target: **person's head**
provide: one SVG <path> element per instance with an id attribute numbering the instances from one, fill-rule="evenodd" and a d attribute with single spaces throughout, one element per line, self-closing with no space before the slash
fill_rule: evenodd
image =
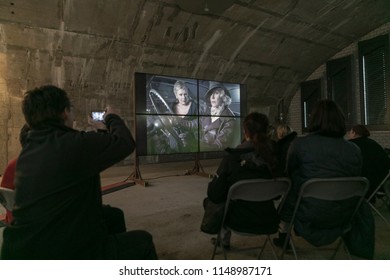
<path id="1" fill-rule="evenodd" d="M 184 82 L 179 80 L 174 84 L 173 91 L 178 102 L 179 103 L 182 105 L 188 105 L 191 99 L 189 95 L 188 89 Z"/>
<path id="2" fill-rule="evenodd" d="M 276 159 L 273 151 L 273 147 L 270 140 L 267 135 L 269 128 L 269 120 L 267 116 L 261 113 L 256 112 L 252 112 L 246 116 L 243 122 L 244 132 L 246 140 L 249 141 L 249 140 L 253 142 L 256 152 L 267 164 L 269 168 L 272 173 L 275 171 Z"/>
<path id="3" fill-rule="evenodd" d="M 57 121 L 69 127 L 73 127 L 73 115 L 70 101 L 65 91 L 53 85 L 46 85 L 26 92 L 22 102 L 22 110 L 26 121 L 29 127 L 33 129 L 40 125 L 42 122 L 49 121 Z"/>
<path id="4" fill-rule="evenodd" d="M 288 125 L 284 124 L 279 124 L 276 129 L 276 136 L 277 140 L 279 140 L 283 138 L 289 134 L 290 132 L 291 134 L 291 129 Z"/>
<path id="5" fill-rule="evenodd" d="M 349 139 L 353 139 L 361 137 L 368 137 L 370 136 L 370 132 L 369 131 L 366 127 L 366 126 L 359 124 L 361 125 L 356 125 L 352 127 L 350 131 L 349 131 L 347 136 Z"/>
<path id="6" fill-rule="evenodd" d="M 257 112 L 253 112 L 253 113 L 248 114 L 245 118 L 243 122 L 244 134 L 246 139 L 249 140 L 255 140 L 260 134 L 265 136 L 266 135 L 267 135 L 269 125 L 269 121 L 267 116 L 263 114 Z"/>
<path id="7" fill-rule="evenodd" d="M 308 129 L 309 132 L 316 132 L 324 136 L 339 138 L 344 136 L 346 132 L 346 128 L 345 119 L 344 115 L 339 106 L 332 100 L 325 99 L 317 102 L 314 106 L 310 117 Z"/>
<path id="8" fill-rule="evenodd" d="M 26 124 L 24 124 L 20 131 L 19 136 L 19 140 L 22 147 L 24 147 L 26 145 L 27 141 L 28 132 L 31 130 L 29 126 Z"/>
<path id="9" fill-rule="evenodd" d="M 221 86 L 217 86 L 212 88 L 206 93 L 206 101 L 210 106 L 215 108 L 223 106 L 228 106 L 230 105 L 232 100 L 231 99 L 230 94 L 227 89 Z"/>

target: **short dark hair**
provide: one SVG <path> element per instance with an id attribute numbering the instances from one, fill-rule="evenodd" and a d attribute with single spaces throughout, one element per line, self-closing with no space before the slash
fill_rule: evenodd
<path id="1" fill-rule="evenodd" d="M 351 130 L 355 132 L 358 135 L 362 137 L 368 137 L 370 136 L 370 132 L 369 131 L 366 127 L 366 126 L 359 124 L 361 125 L 356 125 L 351 128 Z"/>
<path id="2" fill-rule="evenodd" d="M 324 136 L 339 138 L 344 136 L 346 132 L 346 127 L 344 114 L 338 105 L 332 100 L 325 99 L 317 102 L 314 106 L 310 117 L 308 129 L 309 132 L 316 132 Z"/>
<path id="3" fill-rule="evenodd" d="M 70 109 L 71 106 L 70 101 L 65 91 L 55 86 L 51 85 L 46 85 L 26 92 L 23 99 L 22 104 L 22 109 L 25 119 L 27 123 L 31 128 L 35 128 L 37 126 L 42 122 L 49 120 L 54 120 L 64 122 L 61 116 L 65 109 Z"/>

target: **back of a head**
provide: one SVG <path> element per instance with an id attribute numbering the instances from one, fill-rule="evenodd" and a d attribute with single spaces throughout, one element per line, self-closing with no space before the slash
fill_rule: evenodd
<path id="1" fill-rule="evenodd" d="M 61 116 L 66 108 L 70 109 L 70 101 L 65 91 L 55 86 L 50 85 L 46 85 L 26 92 L 26 93 L 22 102 L 22 110 L 26 121 L 29 127 L 36 128 L 40 123 L 51 120 L 59 121 L 63 123 L 64 121 Z"/>
<path id="2" fill-rule="evenodd" d="M 266 135 L 268 130 L 269 125 L 269 121 L 267 116 L 263 114 L 257 112 L 253 112 L 253 113 L 248 114 L 245 118 L 243 123 L 245 132 L 247 133 L 249 137 L 253 140 L 254 137 L 259 134 L 263 134 Z"/>
<path id="3" fill-rule="evenodd" d="M 369 131 L 366 127 L 366 126 L 359 124 L 361 125 L 356 125 L 351 128 L 355 133 L 361 137 L 368 137 L 370 136 L 370 132 Z"/>
<path id="4" fill-rule="evenodd" d="M 276 165 L 276 158 L 273 150 L 273 146 L 271 141 L 267 135 L 269 126 L 269 120 L 267 116 L 261 113 L 253 112 L 246 116 L 243 123 L 246 136 L 248 136 L 251 140 L 253 142 L 256 153 L 266 162 L 272 174 L 274 173 Z"/>
<path id="5" fill-rule="evenodd" d="M 319 101 L 314 105 L 310 119 L 308 129 L 309 132 L 316 132 L 321 135 L 329 137 L 341 138 L 345 135 L 346 131 L 345 117 L 339 106 L 332 100 L 325 99 Z"/>

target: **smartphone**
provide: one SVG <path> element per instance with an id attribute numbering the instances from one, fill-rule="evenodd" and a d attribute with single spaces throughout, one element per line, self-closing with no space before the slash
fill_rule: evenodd
<path id="1" fill-rule="evenodd" d="M 104 117 L 105 111 L 92 111 L 91 114 L 93 120 L 98 121 L 103 121 L 104 119 Z"/>

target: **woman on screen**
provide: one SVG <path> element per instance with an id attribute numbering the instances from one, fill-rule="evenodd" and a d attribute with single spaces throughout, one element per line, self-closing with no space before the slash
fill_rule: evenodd
<path id="1" fill-rule="evenodd" d="M 175 95 L 176 99 L 176 100 L 172 105 L 172 110 L 174 114 L 178 115 L 182 118 L 185 118 L 186 115 L 197 115 L 197 106 L 190 96 L 189 93 L 188 87 L 186 85 L 184 81 L 179 80 L 177 81 L 176 81 L 173 87 L 173 91 Z"/>
<path id="2" fill-rule="evenodd" d="M 230 146 L 235 142 L 233 137 L 235 128 L 235 115 L 229 107 L 232 101 L 228 90 L 222 84 L 217 84 L 209 89 L 205 96 L 205 99 L 209 106 L 206 116 L 200 119 L 201 128 L 200 129 L 200 151 L 218 151 Z"/>
<path id="3" fill-rule="evenodd" d="M 179 80 L 175 82 L 173 87 L 173 91 L 177 100 L 172 104 L 172 110 L 174 114 L 174 129 L 180 139 L 180 143 L 179 147 L 181 152 L 196 152 L 198 147 L 197 141 L 198 131 L 198 123 L 197 118 L 198 110 L 196 101 L 193 100 L 189 93 L 189 90 L 184 81 Z"/>

